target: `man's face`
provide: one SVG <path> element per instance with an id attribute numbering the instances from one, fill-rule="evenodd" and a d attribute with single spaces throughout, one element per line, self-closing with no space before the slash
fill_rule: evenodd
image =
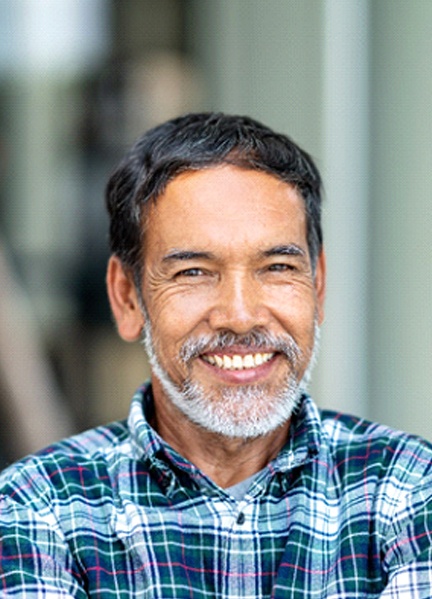
<path id="1" fill-rule="evenodd" d="M 149 211 L 146 221 L 142 294 L 146 317 L 146 346 L 151 355 L 156 410 L 167 401 L 175 403 L 186 416 L 209 430 L 230 436 L 251 437 L 267 433 L 288 420 L 298 395 L 298 386 L 304 375 L 313 353 L 315 325 L 321 321 L 324 280 L 323 257 L 319 259 L 314 278 L 306 238 L 306 220 L 303 200 L 292 187 L 269 174 L 230 166 L 222 166 L 181 174 L 173 180 Z"/>

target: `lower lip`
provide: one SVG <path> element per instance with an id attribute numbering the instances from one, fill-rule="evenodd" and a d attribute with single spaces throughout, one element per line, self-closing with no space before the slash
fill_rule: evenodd
<path id="1" fill-rule="evenodd" d="M 263 364 L 253 368 L 238 370 L 231 370 L 219 368 L 200 358 L 199 361 L 212 375 L 227 383 L 236 384 L 254 383 L 269 377 L 272 373 L 276 363 L 280 358 L 280 354 L 276 354 L 272 358 Z"/>

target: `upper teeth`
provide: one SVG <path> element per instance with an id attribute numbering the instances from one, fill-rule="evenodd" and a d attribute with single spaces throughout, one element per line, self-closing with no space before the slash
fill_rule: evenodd
<path id="1" fill-rule="evenodd" d="M 268 361 L 273 357 L 274 353 L 255 353 L 257 354 L 235 355 L 230 356 L 226 355 L 206 355 L 202 357 L 209 363 L 220 368 L 231 370 L 239 370 L 253 368 L 259 366 Z"/>

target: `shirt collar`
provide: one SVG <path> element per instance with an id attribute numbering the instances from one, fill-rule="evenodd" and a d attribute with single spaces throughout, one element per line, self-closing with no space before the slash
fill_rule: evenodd
<path id="1" fill-rule="evenodd" d="M 128 421 L 129 430 L 131 434 L 135 457 L 139 459 L 144 458 L 157 458 L 163 451 L 167 445 L 150 424 L 154 411 L 154 407 L 151 387 L 151 383 L 146 383 L 138 389 L 133 397 L 130 410 Z"/>
<path id="2" fill-rule="evenodd" d="M 292 416 L 289 434 L 286 444 L 278 455 L 269 466 L 272 470 L 280 472 L 286 472 L 295 468 L 303 465 L 315 458 L 320 449 L 322 432 L 321 417 L 318 409 L 309 395 L 303 394 L 301 398 L 297 409 Z"/>

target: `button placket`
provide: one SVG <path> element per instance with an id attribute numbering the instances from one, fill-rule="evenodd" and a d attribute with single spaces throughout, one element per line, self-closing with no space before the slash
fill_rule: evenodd
<path id="1" fill-rule="evenodd" d="M 247 596 L 258 596 L 259 590 L 256 586 L 259 582 L 250 574 L 256 571 L 256 560 L 259 553 L 259 532 L 253 528 L 255 510 L 259 508 L 257 501 L 243 500 L 237 504 L 230 529 L 227 533 L 225 552 L 226 575 L 223 581 L 224 594 L 222 595 L 224 599 Z"/>

